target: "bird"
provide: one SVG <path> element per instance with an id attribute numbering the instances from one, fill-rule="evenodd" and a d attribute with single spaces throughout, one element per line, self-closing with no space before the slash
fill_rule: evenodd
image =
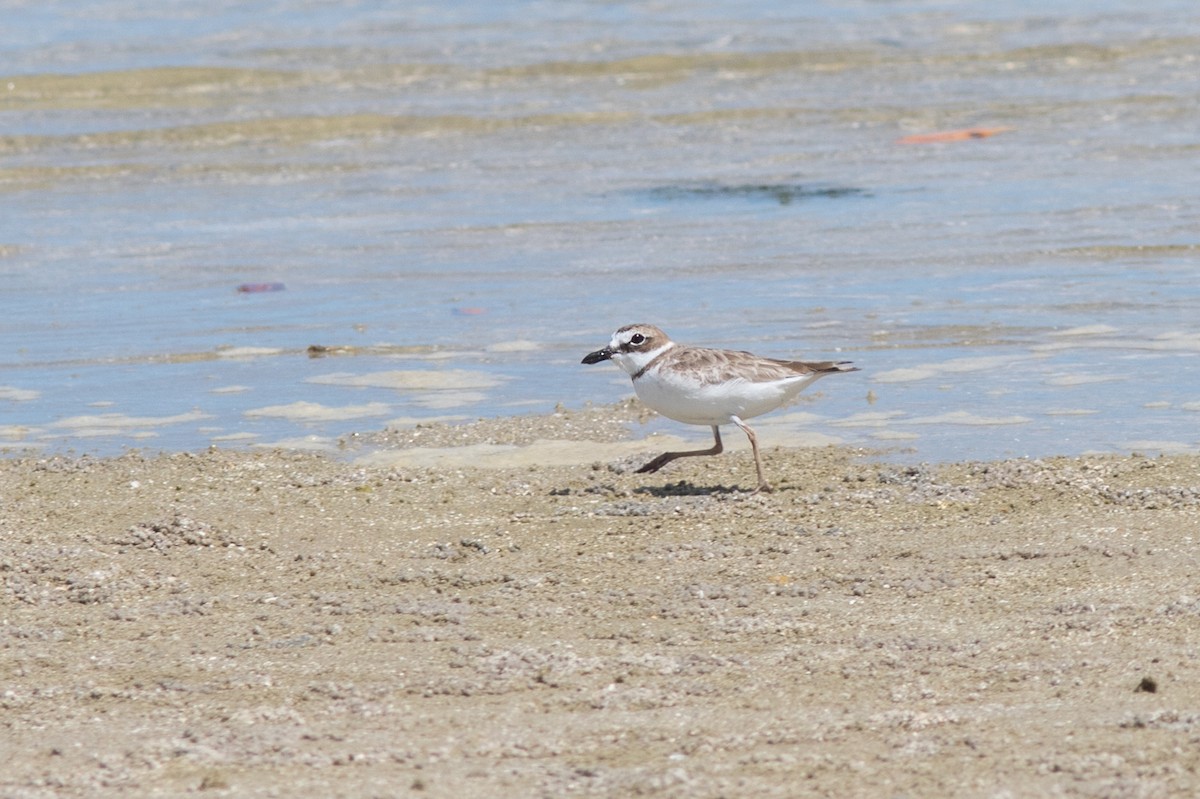
<path id="1" fill-rule="evenodd" d="M 615 331 L 607 345 L 586 355 L 581 362 L 589 365 L 611 360 L 629 375 L 639 400 L 665 417 L 687 424 L 711 426 L 715 443 L 708 449 L 663 453 L 638 469 L 637 473 L 652 473 L 678 458 L 721 454 L 723 448 L 719 426 L 736 424 L 748 437 L 754 457 L 758 483 L 754 493 L 772 491 L 772 485 L 765 479 L 756 433 L 745 421 L 790 403 L 806 387 L 826 375 L 860 370 L 848 361 L 809 362 L 762 357 L 749 352 L 698 347 L 674 342 L 662 329 L 649 323 L 628 324 Z"/>

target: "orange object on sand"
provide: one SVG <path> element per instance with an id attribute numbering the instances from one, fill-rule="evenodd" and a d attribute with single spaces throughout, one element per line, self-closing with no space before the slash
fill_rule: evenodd
<path id="1" fill-rule="evenodd" d="M 998 127 L 994 128 L 972 128 L 911 135 L 900 138 L 897 142 L 903 144 L 917 144 L 951 142 L 986 138 L 996 134 L 1013 130 L 1011 127 Z"/>

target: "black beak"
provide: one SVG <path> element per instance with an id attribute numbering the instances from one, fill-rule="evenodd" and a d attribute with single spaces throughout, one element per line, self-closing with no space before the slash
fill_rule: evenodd
<path id="1" fill-rule="evenodd" d="M 604 348 L 587 354 L 582 360 L 582 364 L 593 364 L 608 360 L 613 356 L 613 350 L 609 347 Z"/>

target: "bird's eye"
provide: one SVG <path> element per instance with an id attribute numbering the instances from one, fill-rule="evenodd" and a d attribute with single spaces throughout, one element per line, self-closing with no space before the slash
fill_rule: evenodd
<path id="1" fill-rule="evenodd" d="M 633 345 L 640 345 L 645 342 L 645 336 L 640 333 L 635 333 L 630 339 L 630 343 Z"/>

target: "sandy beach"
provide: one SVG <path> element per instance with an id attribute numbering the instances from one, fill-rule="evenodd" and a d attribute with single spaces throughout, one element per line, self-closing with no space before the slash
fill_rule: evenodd
<path id="1" fill-rule="evenodd" d="M 931 466 L 902 464 L 841 447 L 765 449 L 776 493 L 750 496 L 754 467 L 746 452 L 680 462 L 656 476 L 632 473 L 656 444 L 635 441 L 614 460 L 626 407 L 457 427 L 429 426 L 389 437 L 390 464 L 371 448 L 341 458 L 281 451 L 225 451 L 107 459 L 31 458 L 0 461 L 3 681 L 0 792 L 4 797 L 269 796 L 859 796 L 1190 797 L 1200 784 L 1200 593 L 1196 547 L 1200 502 L 1200 458 L 1109 456 Z M 510 465 L 404 465 L 404 452 L 435 452 L 451 444 L 511 452 Z M 519 454 L 573 449 L 579 462 L 540 466 Z"/>

